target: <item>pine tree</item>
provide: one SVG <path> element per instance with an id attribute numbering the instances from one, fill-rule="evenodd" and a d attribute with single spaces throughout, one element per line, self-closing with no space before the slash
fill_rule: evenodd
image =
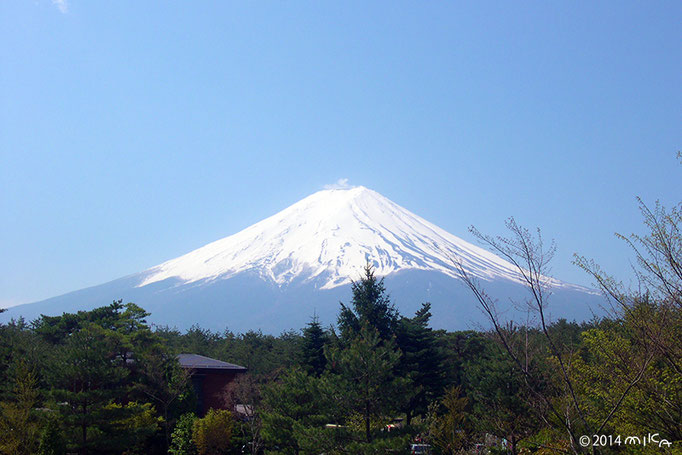
<path id="1" fill-rule="evenodd" d="M 36 325 L 41 336 L 55 344 L 53 363 L 47 374 L 47 380 L 52 386 L 50 394 L 56 403 L 62 403 L 58 408 L 69 442 L 69 446 L 82 454 L 93 453 L 143 446 L 157 434 L 158 424 L 154 415 L 157 411 L 149 404 L 135 401 L 149 399 L 148 394 L 141 394 L 144 369 L 153 359 L 163 357 L 165 352 L 151 348 L 158 344 L 159 338 L 151 332 L 145 321 L 147 313 L 134 304 L 123 305 L 121 301 L 115 301 L 111 305 L 86 312 L 53 318 L 42 317 Z"/>
<path id="2" fill-rule="evenodd" d="M 124 395 L 123 385 L 128 371 L 116 364 L 113 341 L 106 336 L 106 331 L 97 325 L 89 323 L 84 327 L 70 336 L 58 355 L 58 363 L 55 367 L 51 381 L 54 387 L 52 394 L 56 401 L 65 404 L 59 408 L 64 424 L 73 430 L 72 440 L 79 453 L 86 454 L 106 444 L 98 428 L 102 424 L 110 420 L 112 413 L 105 407 L 114 399 Z"/>
<path id="3" fill-rule="evenodd" d="M 364 275 L 361 280 L 352 282 L 352 296 L 351 308 L 341 303 L 341 309 L 338 319 L 338 323 L 341 333 L 341 337 L 344 342 L 348 342 L 364 327 L 370 327 L 378 331 L 379 337 L 383 340 L 390 340 L 395 334 L 399 319 L 399 314 L 386 292 L 382 279 L 377 279 L 371 265 L 367 264 L 364 269 Z"/>
<path id="4" fill-rule="evenodd" d="M 363 328 L 345 349 L 330 348 L 328 352 L 333 371 L 339 380 L 339 386 L 342 391 L 349 414 L 360 416 L 364 427 L 365 441 L 370 444 L 373 438 L 372 434 L 373 424 L 390 417 L 397 409 L 406 388 L 406 381 L 396 376 L 394 372 L 400 360 L 401 354 L 392 340 L 382 340 L 375 329 Z"/>
<path id="5" fill-rule="evenodd" d="M 429 403 L 436 400 L 442 393 L 446 380 L 443 367 L 444 356 L 433 331 L 429 326 L 430 316 L 430 303 L 424 303 L 413 318 L 401 318 L 396 339 L 398 348 L 402 351 L 403 355 L 399 364 L 397 374 L 411 381 L 411 385 L 405 397 L 405 404 L 403 410 L 406 415 L 406 422 L 409 426 L 414 415 L 426 415 Z"/>
<path id="6" fill-rule="evenodd" d="M 319 377 L 326 367 L 326 359 L 324 351 L 324 347 L 328 340 L 328 336 L 322 328 L 318 318 L 315 315 L 303 331 L 302 352 L 302 364 L 309 374 Z"/>
<path id="7" fill-rule="evenodd" d="M 501 438 L 505 438 L 509 443 L 509 449 L 512 455 L 517 454 L 517 446 L 520 441 L 538 431 L 540 423 L 532 406 L 535 402 L 524 382 L 522 374 L 514 368 L 514 365 L 497 344 L 489 343 L 485 352 L 478 357 L 467 362 L 466 367 L 467 374 L 465 380 L 465 386 L 472 405 L 472 416 L 474 417 L 477 429 L 481 433 L 489 433 Z"/>
<path id="8" fill-rule="evenodd" d="M 39 444 L 38 455 L 65 455 L 67 450 L 65 441 L 58 422 L 57 418 L 49 418 L 40 436 Z"/>
<path id="9" fill-rule="evenodd" d="M 263 422 L 262 434 L 269 445 L 278 447 L 282 450 L 297 454 L 302 450 L 301 441 L 308 429 L 321 427 L 328 422 L 326 415 L 331 407 L 325 401 L 328 397 L 329 393 L 323 389 L 325 380 L 311 376 L 301 369 L 293 368 L 285 373 L 278 382 L 273 383 L 266 387 L 263 392 L 264 403 Z"/>

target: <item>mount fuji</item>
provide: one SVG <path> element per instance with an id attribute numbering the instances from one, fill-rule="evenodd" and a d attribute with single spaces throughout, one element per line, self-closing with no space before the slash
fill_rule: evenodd
<path id="1" fill-rule="evenodd" d="M 350 283 L 360 277 L 366 263 L 371 264 L 377 276 L 384 277 L 386 288 L 401 314 L 410 315 L 426 300 L 432 303 L 432 325 L 437 328 L 454 329 L 476 328 L 485 321 L 473 298 L 458 277 L 452 258 L 457 258 L 469 274 L 477 278 L 489 294 L 497 298 L 507 318 L 527 316 L 510 301 L 527 297 L 521 277 L 513 265 L 491 253 L 451 234 L 396 204 L 375 191 L 359 186 L 350 188 L 319 191 L 274 215 L 232 235 L 144 271 L 103 284 L 34 303 L 12 307 L 0 316 L 4 321 L 21 316 L 30 320 L 43 314 L 52 315 L 90 309 L 110 303 L 115 299 L 134 302 L 151 312 L 150 322 L 184 329 L 194 324 L 215 330 L 244 331 L 257 328 L 270 333 L 303 327 L 315 313 L 324 324 L 334 323 L 340 301 L 348 302 L 351 296 Z M 581 320 L 589 319 L 599 305 L 599 296 L 592 290 L 552 279 L 551 317 Z"/>

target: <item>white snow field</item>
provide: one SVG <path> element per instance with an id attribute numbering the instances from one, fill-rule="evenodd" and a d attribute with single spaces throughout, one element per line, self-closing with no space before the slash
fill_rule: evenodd
<path id="1" fill-rule="evenodd" d="M 353 188 L 323 190 L 311 195 L 276 214 L 232 235 L 147 270 L 144 278 L 137 286 L 143 286 L 170 278 L 177 278 L 182 284 L 228 278 L 246 271 L 257 271 L 261 277 L 282 285 L 301 279 L 310 280 L 323 276 L 322 289 L 329 289 L 347 284 L 359 276 L 368 260 L 373 266 L 378 277 L 408 269 L 437 271 L 456 278 L 453 258 L 459 258 L 467 271 L 478 278 L 486 281 L 500 279 L 522 282 L 514 266 L 491 253 L 451 234 L 396 204 L 380 194 L 361 185 Z M 552 280 L 553 286 L 567 286 L 557 280 Z"/>

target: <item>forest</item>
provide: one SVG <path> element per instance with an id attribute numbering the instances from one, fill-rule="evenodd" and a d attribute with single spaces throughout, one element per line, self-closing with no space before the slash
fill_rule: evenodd
<path id="1" fill-rule="evenodd" d="M 490 323 L 488 330 L 451 332 L 432 329 L 429 302 L 413 315 L 399 314 L 381 280 L 367 264 L 363 276 L 352 284 L 352 299 L 339 305 L 337 323 L 325 328 L 313 315 L 305 327 L 275 336 L 256 331 L 215 333 L 196 326 L 183 333 L 173 328 L 150 326 L 144 308 L 118 300 L 90 311 L 42 317 L 34 321 L 15 320 L 0 326 L 0 453 L 12 455 L 35 454 L 281 454 L 528 453 L 682 453 L 682 207 L 647 206 L 639 201 L 646 235 L 620 236 L 632 248 L 638 281 L 637 289 L 625 288 L 590 259 L 576 256 L 575 263 L 589 273 L 605 295 L 606 316 L 581 323 L 547 318 L 552 293 L 546 276 L 554 245 L 544 245 L 542 237 L 508 220 L 509 238 L 492 237 L 472 231 L 485 245 L 518 267 L 528 289 L 526 321 L 505 321 L 498 303 L 487 297 L 484 284 L 457 268 Z M 199 414 L 191 371 L 179 366 L 177 354 L 197 354 L 247 367 L 224 394 L 225 408 Z"/>

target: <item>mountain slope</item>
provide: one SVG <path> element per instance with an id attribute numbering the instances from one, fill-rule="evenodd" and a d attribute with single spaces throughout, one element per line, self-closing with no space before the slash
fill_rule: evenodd
<path id="1" fill-rule="evenodd" d="M 170 278 L 179 278 L 184 284 L 203 280 L 226 279 L 245 271 L 256 270 L 264 278 L 281 285 L 289 284 L 297 279 L 313 280 L 321 277 L 321 289 L 329 289 L 346 284 L 361 271 L 367 260 L 373 264 L 378 275 L 385 276 L 404 269 L 434 270 L 456 277 L 451 258 L 458 257 L 472 274 L 484 280 L 501 279 L 519 281 L 519 277 L 512 265 L 489 252 L 462 240 L 392 202 L 378 193 L 363 187 L 356 187 L 349 189 L 319 191 L 284 210 L 242 231 L 152 268 L 139 287 Z"/>
<path id="2" fill-rule="evenodd" d="M 134 301 L 151 311 L 155 322 L 186 327 L 194 323 L 218 329 L 229 327 L 235 330 L 257 329 L 275 331 L 302 326 L 315 310 L 327 324 L 333 322 L 339 299 L 348 300 L 350 296 L 349 285 L 352 279 L 357 279 L 367 261 L 373 265 L 378 276 L 386 276 L 388 289 L 404 315 L 422 301 L 431 300 L 434 304 L 435 325 L 444 328 L 459 328 L 481 319 L 472 300 L 457 278 L 452 259 L 457 257 L 470 274 L 478 278 L 499 297 L 522 297 L 523 289 L 520 277 L 512 265 L 489 252 L 462 240 L 392 202 L 378 193 L 363 187 L 355 188 L 319 191 L 274 215 L 239 232 L 142 272 L 102 285 L 31 304 L 12 308 L 3 318 L 20 315 L 31 318 L 43 313 L 50 314 L 103 305 L 117 298 Z M 558 302 L 569 294 L 573 303 L 567 301 L 558 315 L 582 319 L 590 317 L 583 302 L 594 302 L 594 296 L 584 288 L 553 280 L 552 285 Z M 458 307 L 457 318 L 447 317 L 449 308 Z"/>

